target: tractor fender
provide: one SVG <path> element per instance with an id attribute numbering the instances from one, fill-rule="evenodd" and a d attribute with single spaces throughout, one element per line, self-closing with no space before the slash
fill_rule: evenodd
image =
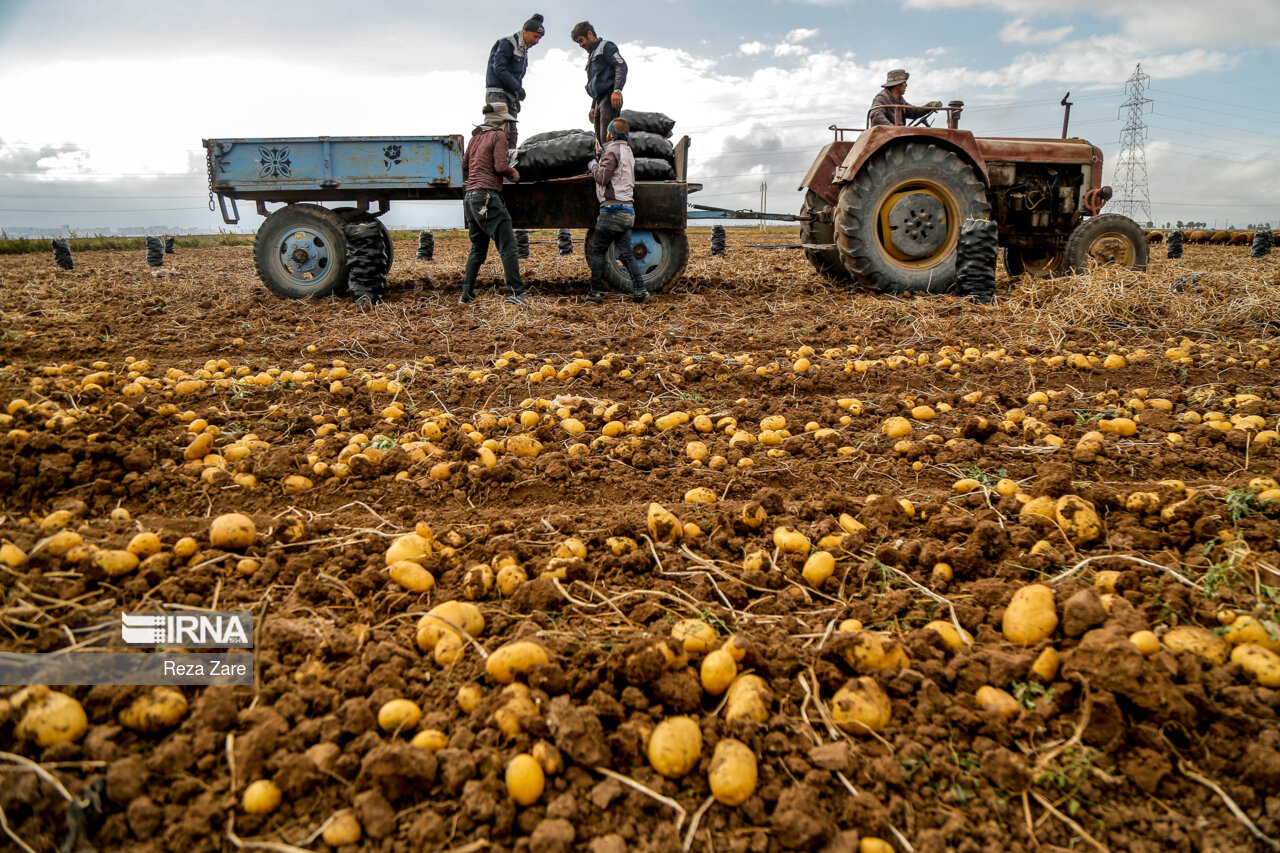
<path id="1" fill-rule="evenodd" d="M 927 141 L 953 151 L 970 165 L 984 186 L 990 186 L 989 174 L 980 149 L 972 134 L 966 131 L 900 126 L 876 126 L 862 133 L 853 144 L 840 165 L 834 168 L 831 177 L 829 191 L 838 197 L 838 185 L 852 180 L 871 157 L 883 149 L 907 141 Z M 818 187 L 809 187 L 822 194 Z"/>
<path id="2" fill-rule="evenodd" d="M 819 153 L 810 167 L 797 190 L 811 189 L 833 207 L 837 204 L 838 194 L 838 187 L 833 183 L 832 174 L 843 162 L 855 143 L 851 141 L 839 140 L 827 144 Z"/>

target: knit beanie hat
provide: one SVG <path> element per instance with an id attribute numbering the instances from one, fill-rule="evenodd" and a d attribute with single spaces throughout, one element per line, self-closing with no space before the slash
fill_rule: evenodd
<path id="1" fill-rule="evenodd" d="M 544 16 L 538 13 L 534 13 L 524 24 L 521 30 L 536 33 L 540 35 L 545 35 L 545 29 L 543 24 Z"/>

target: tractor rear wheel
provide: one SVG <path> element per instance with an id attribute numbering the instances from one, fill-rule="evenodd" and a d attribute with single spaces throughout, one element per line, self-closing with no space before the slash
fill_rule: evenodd
<path id="1" fill-rule="evenodd" d="M 1004 263 L 1008 276 L 1015 277 L 1027 274 L 1035 278 L 1052 278 L 1062 274 L 1064 266 L 1064 252 L 1060 249 L 1042 247 L 1038 248 L 1006 247 L 1003 253 Z"/>
<path id="2" fill-rule="evenodd" d="M 1091 265 L 1104 265 L 1115 264 L 1134 271 L 1145 271 L 1149 258 L 1149 244 L 1145 232 L 1131 218 L 1118 214 L 1102 214 L 1086 220 L 1072 231 L 1065 250 L 1065 262 L 1068 270 L 1080 273 L 1087 272 Z"/>
<path id="3" fill-rule="evenodd" d="M 956 258 L 960 227 L 966 219 L 989 219 L 990 209 L 983 185 L 971 167 L 955 153 L 931 143 L 910 140 L 874 154 L 853 179 L 842 186 L 834 217 L 836 242 L 846 269 L 858 282 L 879 291 L 940 293 L 949 289 L 956 279 Z"/>
<path id="4" fill-rule="evenodd" d="M 818 273 L 835 281 L 848 282 L 853 278 L 845 268 L 838 249 L 835 245 L 835 227 L 832 222 L 806 221 L 802 220 L 800 224 L 800 240 L 802 244 L 830 246 L 822 249 L 804 248 L 805 255 Z M 814 215 L 831 209 L 831 205 L 820 195 L 811 189 L 806 192 L 800 211 L 802 217 Z"/>
<path id="5" fill-rule="evenodd" d="M 282 297 L 294 299 L 328 296 L 341 291 L 347 285 L 346 244 L 342 218 L 333 211 L 313 204 L 291 204 L 271 214 L 262 224 L 255 239 L 254 252 L 255 267 L 260 278 L 271 291 Z"/>

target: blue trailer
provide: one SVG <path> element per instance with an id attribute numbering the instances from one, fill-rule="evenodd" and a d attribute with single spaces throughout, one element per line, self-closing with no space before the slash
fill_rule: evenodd
<path id="1" fill-rule="evenodd" d="M 464 140 L 459 134 L 446 136 L 205 139 L 211 210 L 216 196 L 225 223 L 239 223 L 238 201 L 252 201 L 265 220 L 259 229 L 254 251 L 257 272 L 267 287 L 284 298 L 320 297 L 345 291 L 346 275 L 344 224 L 376 220 L 389 209 L 392 201 L 462 199 Z M 688 137 L 676 144 L 676 181 L 638 182 L 635 195 L 636 219 L 634 250 L 650 292 L 660 292 L 680 275 L 688 260 L 686 222 L 688 194 L 701 188 L 685 181 Z M 503 194 L 517 229 L 586 229 L 589 247 L 598 207 L 592 181 L 586 174 L 564 179 L 506 185 Z M 605 278 L 619 290 L 630 290 L 627 272 L 611 255 Z M 381 228 L 389 257 L 393 248 L 386 227 Z M 349 206 L 325 208 L 319 202 L 347 202 Z M 271 212 L 269 204 L 286 205 Z"/>

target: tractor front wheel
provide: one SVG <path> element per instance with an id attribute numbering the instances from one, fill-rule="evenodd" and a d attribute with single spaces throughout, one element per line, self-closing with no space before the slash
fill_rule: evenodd
<path id="1" fill-rule="evenodd" d="M 955 282 L 957 248 L 961 226 L 966 219 L 989 219 L 990 209 L 983 185 L 970 165 L 953 151 L 923 141 L 906 141 L 876 153 L 850 181 L 842 185 L 834 217 L 836 242 L 846 270 L 860 283 L 879 291 L 940 293 L 949 289 Z"/>
<path id="2" fill-rule="evenodd" d="M 1149 258 L 1149 244 L 1145 232 L 1131 218 L 1118 214 L 1102 214 L 1086 220 L 1072 231 L 1065 250 L 1065 265 L 1071 272 L 1086 273 L 1092 265 L 1118 265 L 1133 271 L 1145 271 Z"/>
<path id="3" fill-rule="evenodd" d="M 1027 274 L 1035 278 L 1052 278 L 1062 274 L 1064 266 L 1064 253 L 1061 249 L 1051 248 L 1032 248 L 1008 247 L 1003 251 L 1004 264 L 1007 272 L 1012 278 Z"/>

